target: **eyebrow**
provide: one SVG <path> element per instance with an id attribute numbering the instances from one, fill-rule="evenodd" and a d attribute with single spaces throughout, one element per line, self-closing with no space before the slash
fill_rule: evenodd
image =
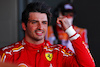
<path id="1" fill-rule="evenodd" d="M 36 20 L 28 20 L 30 21 L 34 21 L 39 22 Z"/>
<path id="2" fill-rule="evenodd" d="M 28 20 L 30 21 L 34 21 L 38 22 L 40 21 L 34 20 Z M 44 22 L 49 22 L 47 21 L 41 21 Z"/>

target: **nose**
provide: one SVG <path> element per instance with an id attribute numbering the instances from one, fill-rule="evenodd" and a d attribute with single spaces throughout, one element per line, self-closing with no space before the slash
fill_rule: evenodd
<path id="1" fill-rule="evenodd" d="M 38 25 L 38 29 L 42 30 L 43 28 L 43 26 L 41 22 L 39 22 Z"/>

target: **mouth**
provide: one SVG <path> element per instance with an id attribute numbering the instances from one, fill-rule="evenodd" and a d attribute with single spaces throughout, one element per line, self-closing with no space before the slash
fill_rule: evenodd
<path id="1" fill-rule="evenodd" d="M 43 31 L 35 31 L 36 35 L 41 36 L 43 35 Z"/>

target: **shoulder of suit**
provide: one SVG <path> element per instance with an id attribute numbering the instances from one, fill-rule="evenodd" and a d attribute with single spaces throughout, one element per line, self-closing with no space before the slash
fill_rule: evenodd
<path id="1" fill-rule="evenodd" d="M 24 48 L 21 41 L 19 41 L 17 42 L 12 44 L 2 48 L 3 49 L 1 49 L 3 53 L 12 52 L 17 52 Z"/>
<path id="2" fill-rule="evenodd" d="M 85 30 L 86 30 L 86 28 L 82 28 L 77 26 L 74 26 L 74 28 Z"/>
<path id="3" fill-rule="evenodd" d="M 65 48 L 67 47 L 60 44 L 56 44 L 58 45 L 52 45 L 48 46 L 50 47 L 46 46 L 43 48 L 47 50 L 45 51 L 51 51 L 49 52 L 56 51 L 60 52 L 64 55 L 62 56 L 67 56 L 68 57 L 73 55 L 74 54 L 69 48 Z"/>
<path id="4" fill-rule="evenodd" d="M 22 46 L 23 42 L 22 41 L 18 41 L 18 42 L 12 44 L 3 48 L 1 48 L 1 55 L 0 53 L 1 58 L 1 62 L 4 62 L 7 56 L 12 57 L 14 53 L 16 53 L 17 51 L 17 54 L 20 50 L 24 49 L 23 44 Z"/>
<path id="5" fill-rule="evenodd" d="M 87 29 L 86 28 L 82 28 L 75 26 L 74 25 L 74 30 L 75 28 L 76 32 L 81 32 L 79 33 L 86 32 L 87 32 Z"/>

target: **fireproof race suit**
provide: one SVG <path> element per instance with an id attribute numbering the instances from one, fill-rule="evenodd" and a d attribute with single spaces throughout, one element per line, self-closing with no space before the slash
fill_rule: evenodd
<path id="1" fill-rule="evenodd" d="M 82 39 L 80 35 L 76 33 L 74 33 L 74 36 L 72 33 L 68 33 L 70 37 L 70 39 L 72 43 L 75 50 L 75 54 L 70 50 L 64 46 L 60 45 L 61 44 L 56 45 L 52 45 L 49 43 L 50 42 L 45 40 L 44 43 L 37 45 L 39 46 L 34 46 L 34 44 L 30 43 L 25 40 L 25 37 L 23 40 L 16 43 L 10 45 L 10 46 L 3 48 L 2 49 L 2 56 L 1 60 L 2 62 L 6 62 L 18 64 L 19 67 L 95 67 L 95 65 L 92 57 L 89 51 L 86 46 L 84 41 L 82 41 Z M 71 29 L 72 28 L 68 29 L 71 30 Z"/>

